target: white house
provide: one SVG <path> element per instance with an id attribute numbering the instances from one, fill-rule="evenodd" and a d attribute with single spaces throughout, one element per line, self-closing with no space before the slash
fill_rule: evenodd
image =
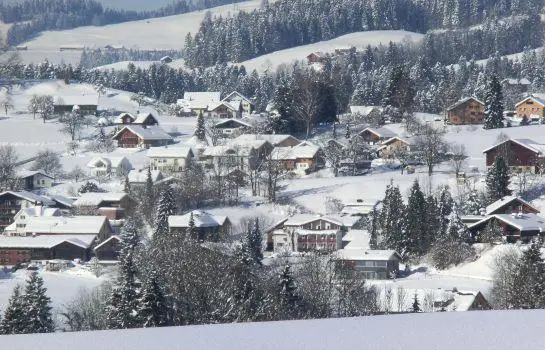
<path id="1" fill-rule="evenodd" d="M 98 177 L 110 177 L 115 176 L 120 177 L 126 175 L 133 168 L 131 163 L 126 157 L 122 156 L 123 157 L 96 157 L 91 160 L 87 165 L 90 170 L 91 176 Z"/>
<path id="2" fill-rule="evenodd" d="M 166 147 L 151 148 L 147 153 L 147 155 L 150 160 L 150 165 L 152 170 L 167 172 L 179 172 L 185 170 L 189 166 L 194 155 L 190 147 L 170 147 L 166 146 Z"/>
<path id="3" fill-rule="evenodd" d="M 227 138 L 231 138 L 240 135 L 245 128 L 251 128 L 251 125 L 248 123 L 238 119 L 229 118 L 229 119 L 218 121 L 214 126 L 214 128 L 220 131 L 222 137 Z"/>
<path id="4" fill-rule="evenodd" d="M 185 113 L 188 113 L 193 115 L 197 115 L 201 112 L 205 114 L 208 112 L 209 107 L 213 106 L 217 104 L 221 101 L 221 92 L 185 92 L 183 98 L 177 100 L 177 104 L 182 107 Z"/>
<path id="5" fill-rule="evenodd" d="M 21 209 L 18 213 L 14 216 L 12 224 L 5 228 L 4 233 L 9 236 L 16 235 L 25 235 L 27 223 L 33 218 L 38 217 L 58 217 L 62 215 L 61 210 L 57 208 L 46 207 L 39 205 L 39 206 Z"/>
<path id="6" fill-rule="evenodd" d="M 231 103 L 235 102 L 239 102 L 241 111 L 242 117 L 245 117 L 250 116 L 254 108 L 254 105 L 250 99 L 236 91 L 234 91 L 227 96 L 222 100 Z"/>
<path id="7" fill-rule="evenodd" d="M 48 188 L 52 187 L 54 179 L 53 177 L 40 170 L 37 171 L 23 170 L 18 172 L 17 176 L 23 181 L 23 186 L 25 190 L 30 190 Z"/>

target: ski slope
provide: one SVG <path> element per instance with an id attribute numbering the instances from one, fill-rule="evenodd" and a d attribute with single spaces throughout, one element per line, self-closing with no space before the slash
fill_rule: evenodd
<path id="1" fill-rule="evenodd" d="M 416 42 L 422 39 L 422 34 L 400 30 L 386 30 L 382 31 L 369 31 L 352 33 L 338 37 L 334 39 L 277 51 L 248 60 L 240 63 L 249 71 L 256 69 L 259 73 L 268 70 L 274 71 L 280 64 L 288 64 L 294 61 L 299 61 L 304 60 L 306 56 L 313 52 L 319 51 L 326 52 L 334 52 L 335 49 L 342 48 L 356 47 L 357 50 L 361 50 L 368 45 L 377 46 L 381 44 L 386 45 L 390 42 L 400 42 L 406 40 L 410 40 Z"/>

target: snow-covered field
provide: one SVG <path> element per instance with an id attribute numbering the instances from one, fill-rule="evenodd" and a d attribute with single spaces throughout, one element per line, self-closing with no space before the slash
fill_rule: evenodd
<path id="1" fill-rule="evenodd" d="M 376 46 L 382 44 L 386 45 L 390 42 L 400 42 L 406 40 L 410 40 L 414 42 L 420 41 L 423 35 L 421 34 L 399 30 L 386 30 L 384 31 L 372 31 L 351 33 L 334 39 L 287 49 L 274 52 L 251 59 L 240 63 L 249 71 L 255 69 L 261 72 L 268 70 L 275 70 L 280 64 L 288 64 L 294 61 L 304 60 L 306 56 L 313 52 L 319 51 L 326 52 L 333 52 L 336 48 L 355 47 L 359 50 L 364 49 L 367 45 Z"/>
<path id="2" fill-rule="evenodd" d="M 179 49 L 183 48 L 186 34 L 190 32 L 196 33 L 206 12 L 210 11 L 213 16 L 229 16 L 239 11 L 250 11 L 260 6 L 260 0 L 252 0 L 244 2 L 215 7 L 205 11 L 197 11 L 179 15 L 123 23 L 98 27 L 90 26 L 62 31 L 46 31 L 27 43 L 29 50 L 58 50 L 60 45 L 84 45 L 88 47 L 103 47 L 107 45 L 121 45 L 128 48 L 136 47 L 142 49 Z"/>
<path id="3" fill-rule="evenodd" d="M 508 350 L 517 349 L 541 349 L 545 340 L 545 334 L 542 330 L 542 320 L 545 316 L 545 310 L 520 310 L 512 311 L 454 312 L 363 317 L 296 321 L 249 323 L 161 328 L 152 328 L 110 331 L 69 333 L 42 334 L 0 337 L 0 345 L 10 350 L 37 349 L 47 350 L 90 349 L 186 349 L 279 349 L 316 350 L 325 349 L 421 349 L 466 350 L 480 349 Z"/>

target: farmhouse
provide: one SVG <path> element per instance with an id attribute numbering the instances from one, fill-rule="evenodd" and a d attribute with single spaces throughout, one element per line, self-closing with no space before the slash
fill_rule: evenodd
<path id="1" fill-rule="evenodd" d="M 219 118 L 223 119 L 228 118 L 241 118 L 242 114 L 241 104 L 240 101 L 234 101 L 228 102 L 223 100 L 209 106 L 207 111 L 209 116 L 213 118 Z"/>
<path id="2" fill-rule="evenodd" d="M 39 217 L 57 217 L 62 216 L 61 210 L 57 208 L 52 208 L 41 206 L 35 206 L 37 207 L 24 208 L 19 211 L 13 218 L 13 223 L 4 229 L 4 235 L 12 236 L 13 235 L 26 235 L 25 229 L 28 223 L 32 218 Z"/>
<path id="3" fill-rule="evenodd" d="M 381 146 L 377 150 L 378 154 L 383 158 L 389 159 L 394 158 L 401 152 L 406 152 L 410 151 L 410 143 L 406 140 L 396 136 L 389 139 L 383 142 Z"/>
<path id="4" fill-rule="evenodd" d="M 136 204 L 135 200 L 125 193 L 121 192 L 119 193 L 110 192 L 106 193 L 84 193 L 72 204 L 80 214 L 91 215 L 103 215 L 112 220 L 117 220 L 125 218 L 126 211 L 132 210 Z"/>
<path id="5" fill-rule="evenodd" d="M 536 95 L 532 95 L 519 102 L 515 105 L 516 113 L 518 117 L 523 118 L 525 117 L 529 119 L 537 118 L 541 121 L 545 116 L 545 99 Z"/>
<path id="6" fill-rule="evenodd" d="M 498 156 L 502 156 L 506 161 L 510 168 L 519 172 L 523 171 L 525 172 L 540 173 L 544 170 L 545 146 L 529 139 L 509 139 L 486 149 L 482 152 L 486 155 L 486 166 L 491 167 Z"/>
<path id="7" fill-rule="evenodd" d="M 104 178 L 107 177 L 119 177 L 124 176 L 129 173 L 130 170 L 132 170 L 132 165 L 128 159 L 124 157 L 96 157 L 91 160 L 87 165 L 90 170 L 90 175 L 94 177 Z"/>
<path id="8" fill-rule="evenodd" d="M 207 167 L 213 167 L 217 170 L 236 169 L 243 171 L 247 169 L 255 169 L 260 161 L 269 155 L 272 151 L 274 147 L 267 141 L 263 140 L 250 140 L 244 141 L 235 139 L 225 145 L 215 146 L 205 148 L 201 156 L 201 159 Z"/>
<path id="9" fill-rule="evenodd" d="M 150 149 L 147 153 L 148 158 L 150 158 L 150 165 L 152 170 L 165 172 L 167 173 L 180 172 L 186 169 L 190 164 L 194 156 L 190 147 L 158 147 Z"/>
<path id="10" fill-rule="evenodd" d="M 482 124 L 485 116 L 484 111 L 485 107 L 483 102 L 474 97 L 469 97 L 461 100 L 457 102 L 448 108 L 447 109 L 447 122 L 453 125 L 480 124 Z"/>
<path id="11" fill-rule="evenodd" d="M 56 206 L 56 202 L 51 199 L 50 198 L 25 191 L 7 191 L 0 194 L 0 229 L 4 229 L 13 222 L 15 216 L 21 209 L 34 207 L 37 206 L 48 206 L 52 207 Z"/>
<path id="12" fill-rule="evenodd" d="M 22 185 L 25 190 L 31 191 L 37 189 L 51 188 L 53 185 L 54 178 L 51 176 L 40 170 L 36 171 L 23 170 L 23 171 L 18 172 L 17 177 L 22 181 Z"/>
<path id="13" fill-rule="evenodd" d="M 535 214 L 539 213 L 539 210 L 526 201 L 519 197 L 511 196 L 506 196 L 487 206 L 485 210 L 485 215 L 504 214 L 521 213 L 526 214 L 530 213 Z"/>
<path id="14" fill-rule="evenodd" d="M 262 141 L 267 141 L 275 147 L 292 147 L 297 145 L 301 143 L 301 141 L 294 137 L 288 134 L 245 134 L 237 137 L 233 142 L 236 143 L 243 143 L 249 141 L 261 140 Z"/>
<path id="15" fill-rule="evenodd" d="M 178 100 L 177 104 L 182 107 L 185 113 L 196 116 L 201 112 L 204 116 L 208 111 L 209 107 L 216 105 L 221 101 L 221 92 L 185 92 L 183 98 Z"/>
<path id="16" fill-rule="evenodd" d="M 383 127 L 381 128 L 370 128 L 370 127 L 361 131 L 358 135 L 362 137 L 364 141 L 370 145 L 374 145 L 383 143 L 383 142 L 399 135 L 389 129 Z"/>
<path id="17" fill-rule="evenodd" d="M 100 260 L 118 260 L 120 248 L 121 238 L 115 235 L 113 235 L 94 247 L 93 251 L 95 256 Z"/>
<path id="18" fill-rule="evenodd" d="M 327 59 L 327 55 L 326 53 L 317 51 L 318 52 L 314 52 L 306 56 L 307 61 L 309 64 L 316 63 L 323 63 Z"/>
<path id="19" fill-rule="evenodd" d="M 197 237 L 190 237 L 202 241 L 206 240 L 213 241 L 217 241 L 222 237 L 226 237 L 230 235 L 232 226 L 228 217 L 215 215 L 201 210 L 194 210 L 194 211 L 181 215 L 169 216 L 168 223 L 171 233 L 189 234 L 190 222 L 192 216 L 194 223 Z"/>
<path id="20" fill-rule="evenodd" d="M 135 148 L 140 147 L 147 148 L 151 147 L 164 146 L 172 143 L 173 141 L 172 137 L 165 132 L 164 130 L 157 126 L 148 127 L 144 125 L 128 125 L 124 127 L 113 136 L 113 139 L 117 141 L 118 147 L 127 148 Z"/>
<path id="21" fill-rule="evenodd" d="M 137 125 L 154 126 L 158 126 L 159 124 L 158 120 L 150 113 L 140 113 L 135 116 L 130 113 L 121 113 L 115 120 L 114 124 L 121 125 Z"/>
<path id="22" fill-rule="evenodd" d="M 400 255 L 393 250 L 371 250 L 359 248 L 351 248 L 347 247 L 336 252 L 336 258 L 341 265 L 342 266 L 347 266 L 354 269 L 363 279 L 386 279 L 395 278 L 399 270 L 399 264 L 402 259 Z"/>
<path id="23" fill-rule="evenodd" d="M 96 114 L 98 109 L 98 95 L 66 95 L 62 96 L 56 96 L 54 99 L 54 114 L 71 113 L 76 105 L 83 114 Z"/>
<path id="24" fill-rule="evenodd" d="M 307 142 L 302 143 L 292 147 L 275 147 L 271 154 L 271 158 L 277 161 L 281 162 L 282 166 L 285 170 L 306 173 L 314 172 L 322 168 L 325 164 L 322 150 L 318 147 Z"/>
<path id="25" fill-rule="evenodd" d="M 97 239 L 96 235 L 43 235 L 45 236 L 25 237 L 12 237 L 0 236 L 0 265 L 6 265 L 10 266 L 25 262 L 29 262 L 33 260 L 61 259 L 72 260 L 77 258 L 86 261 L 90 259 L 91 247 Z"/>
<path id="26" fill-rule="evenodd" d="M 247 117 L 251 115 L 254 109 L 254 105 L 251 100 L 243 95 L 236 91 L 233 91 L 222 100 L 231 104 L 236 102 L 240 105 L 240 109 L 242 117 Z"/>
<path id="27" fill-rule="evenodd" d="M 237 137 L 242 133 L 245 128 L 250 128 L 251 125 L 241 120 L 231 118 L 229 119 L 220 121 L 214 125 L 214 128 L 220 131 L 222 137 L 227 138 Z"/>
<path id="28" fill-rule="evenodd" d="M 533 213 L 514 213 L 510 214 L 496 214 L 488 216 L 468 227 L 471 232 L 475 234 L 483 230 L 492 222 L 498 223 L 502 230 L 503 236 L 510 240 L 515 240 L 521 238 L 527 239 L 527 238 L 543 234 L 545 231 L 545 219 Z"/>

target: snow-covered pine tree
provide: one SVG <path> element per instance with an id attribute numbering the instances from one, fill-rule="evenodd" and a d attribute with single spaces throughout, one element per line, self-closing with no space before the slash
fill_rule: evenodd
<path id="1" fill-rule="evenodd" d="M 485 96 L 485 116 L 483 128 L 486 129 L 503 128 L 503 114 L 504 110 L 502 88 L 500 83 L 495 75 L 492 75 L 489 79 L 487 85 Z"/>
<path id="2" fill-rule="evenodd" d="M 166 240 L 170 233 L 168 221 L 169 216 L 175 215 L 176 211 L 174 192 L 172 186 L 168 186 L 161 194 L 157 208 L 155 220 L 155 229 L 153 235 L 153 242 L 159 244 L 163 243 L 167 244 Z"/>
<path id="3" fill-rule="evenodd" d="M 460 242 L 471 243 L 472 239 L 471 235 L 466 225 L 462 222 L 459 211 L 458 212 L 458 207 L 454 204 L 451 212 L 448 218 L 448 225 L 446 231 L 445 230 L 446 236 L 455 241 Z"/>
<path id="4" fill-rule="evenodd" d="M 401 250 L 405 257 L 414 256 L 422 256 L 428 251 L 431 244 L 428 234 L 428 229 L 426 223 L 426 203 L 424 195 L 417 180 L 415 180 L 412 187 L 411 187 L 406 210 L 404 243 L 402 241 Z"/>
<path id="5" fill-rule="evenodd" d="M 252 258 L 256 264 L 261 265 L 263 258 L 263 239 L 259 223 L 259 219 L 255 218 L 254 222 L 248 226 L 248 231 L 247 244 L 251 254 Z"/>
<path id="6" fill-rule="evenodd" d="M 24 306 L 23 295 L 21 295 L 21 285 L 16 285 L 10 298 L 7 306 L 4 311 L 3 317 L 0 323 L 0 334 L 21 334 L 25 332 L 26 322 L 26 311 Z"/>
<path id="7" fill-rule="evenodd" d="M 438 205 L 437 200 L 432 194 L 429 194 L 426 199 L 426 226 L 428 230 L 428 239 L 430 242 L 434 242 L 440 234 L 440 210 Z"/>
<path id="8" fill-rule="evenodd" d="M 376 206 L 374 206 L 372 211 L 371 213 L 369 231 L 370 236 L 369 245 L 371 249 L 378 249 L 379 245 L 378 242 L 379 226 L 378 228 L 379 221 L 379 217 L 378 217 L 380 213 Z"/>
<path id="9" fill-rule="evenodd" d="M 348 122 L 346 125 L 345 134 L 345 138 L 348 140 L 350 140 L 351 135 L 350 126 Z"/>
<path id="10" fill-rule="evenodd" d="M 440 193 L 438 205 L 439 205 L 440 235 L 446 232 L 448 225 L 448 219 L 452 211 L 453 205 L 454 207 L 454 202 L 451 195 L 450 190 L 448 186 L 442 186 Z"/>
<path id="11" fill-rule="evenodd" d="M 146 180 L 145 184 L 144 189 L 141 195 L 142 197 L 140 203 L 140 210 L 144 218 L 149 225 L 152 225 L 154 220 L 155 191 L 154 190 L 153 181 L 151 173 L 151 167 L 148 166 L 146 176 Z"/>
<path id="12" fill-rule="evenodd" d="M 515 273 L 508 289 L 506 300 L 509 308 L 516 309 L 536 309 L 545 307 L 545 264 L 541 255 L 540 246 L 537 242 L 533 242 L 527 250 L 523 253 Z"/>
<path id="13" fill-rule="evenodd" d="M 201 141 L 205 141 L 206 139 L 206 131 L 204 117 L 202 111 L 198 114 L 197 120 L 197 124 L 196 129 L 194 134 L 197 138 L 197 139 Z"/>
<path id="14" fill-rule="evenodd" d="M 281 273 L 279 277 L 280 278 L 279 285 L 280 292 L 279 293 L 279 307 L 280 311 L 281 319 L 293 319 L 299 317 L 301 313 L 300 306 L 300 300 L 299 296 L 297 292 L 297 288 L 291 270 L 289 263 L 283 268 Z"/>
<path id="15" fill-rule="evenodd" d="M 125 174 L 123 182 L 124 186 L 123 192 L 125 193 L 129 193 L 131 192 L 131 188 L 129 179 L 128 174 Z"/>
<path id="16" fill-rule="evenodd" d="M 482 231 L 478 233 L 477 240 L 481 243 L 494 243 L 502 240 L 503 234 L 503 230 L 499 224 L 496 219 L 492 219 Z"/>
<path id="17" fill-rule="evenodd" d="M 486 206 L 485 201 L 485 194 L 481 193 L 476 190 L 472 190 L 463 201 L 461 207 L 461 212 L 466 215 L 479 215 L 481 210 Z"/>
<path id="18" fill-rule="evenodd" d="M 391 249 L 398 251 L 398 253 L 403 254 L 406 246 L 405 225 L 405 212 L 406 208 L 398 186 L 388 185 L 386 191 L 379 217 L 379 222 L 378 226 L 385 243 L 385 247 Z"/>
<path id="19" fill-rule="evenodd" d="M 138 317 L 139 283 L 137 279 L 137 270 L 136 261 L 139 251 L 140 237 L 138 227 L 141 226 L 137 219 L 131 218 L 125 222 L 120 235 L 121 240 L 119 253 L 118 278 L 106 306 L 106 323 L 110 329 L 116 329 L 133 328 L 138 326 Z"/>
<path id="20" fill-rule="evenodd" d="M 44 286 L 44 282 L 41 276 L 35 270 L 27 281 L 25 288 L 25 294 L 22 296 L 25 321 L 24 333 L 28 334 L 33 333 L 48 333 L 54 331 L 54 324 L 51 312 L 52 308 L 50 299 L 46 294 L 47 289 Z"/>
<path id="21" fill-rule="evenodd" d="M 487 195 L 489 203 L 497 201 L 505 196 L 510 195 L 511 192 L 508 187 L 510 182 L 509 169 L 503 157 L 498 156 L 495 160 L 491 168 L 489 169 L 486 177 Z"/>
<path id="22" fill-rule="evenodd" d="M 167 303 L 165 295 L 157 280 L 156 276 L 152 273 L 145 279 L 142 287 L 141 296 L 138 305 L 139 307 L 137 312 L 141 327 L 161 327 L 170 325 L 169 309 Z"/>
<path id="23" fill-rule="evenodd" d="M 332 139 L 334 139 L 334 141 L 337 137 L 336 128 L 336 122 L 333 122 L 332 129 Z"/>

